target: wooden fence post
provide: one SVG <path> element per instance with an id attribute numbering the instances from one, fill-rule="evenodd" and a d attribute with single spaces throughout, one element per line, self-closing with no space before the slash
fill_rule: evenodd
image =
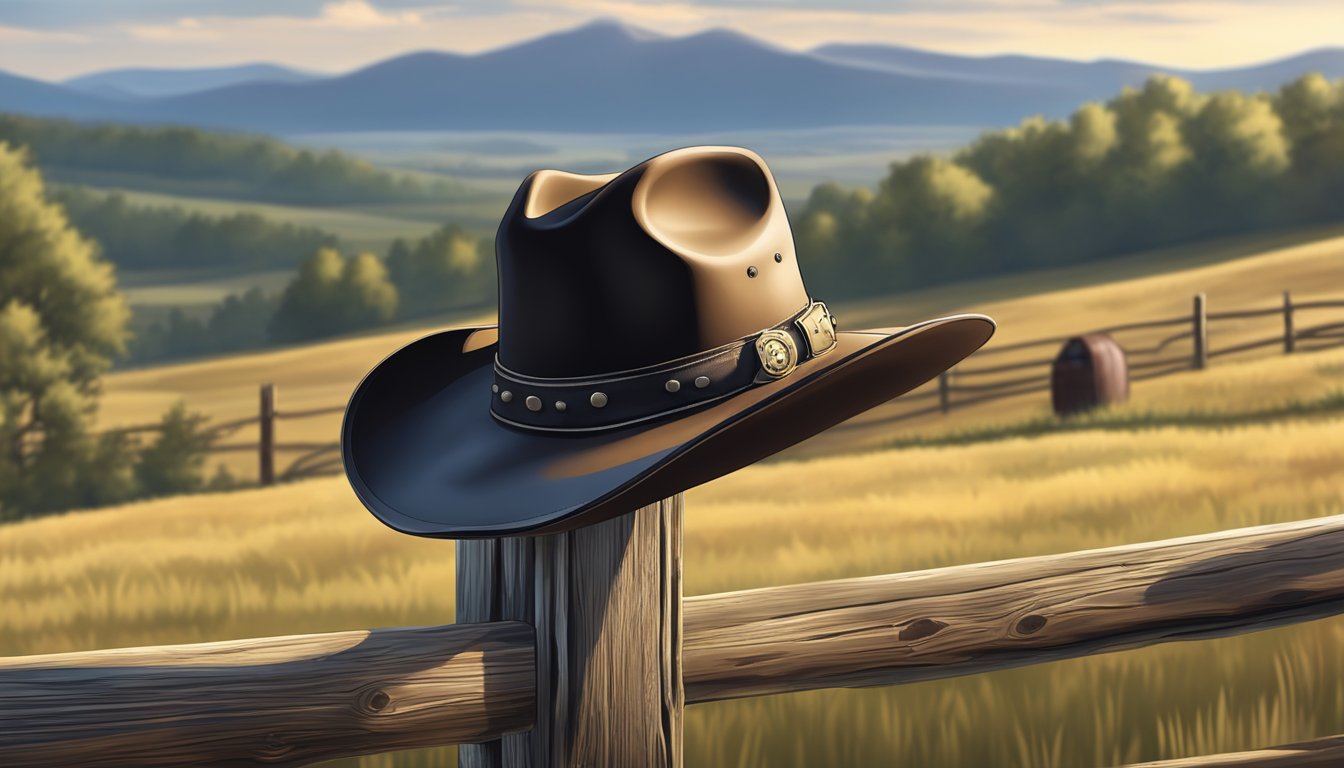
<path id="1" fill-rule="evenodd" d="M 1208 353 L 1206 295 L 1202 292 L 1194 295 L 1193 312 L 1193 352 L 1192 367 L 1197 370 L 1201 370 L 1207 368 Z"/>
<path id="2" fill-rule="evenodd" d="M 461 747 L 458 760 L 462 768 L 626 765 L 677 768 L 682 765 L 682 721 L 684 702 L 681 661 L 682 633 L 681 546 L 682 498 L 680 494 L 616 518 L 570 532 L 542 536 L 458 542 L 458 603 L 459 621 L 524 620 L 535 626 L 537 637 L 537 717 L 534 729 L 504 736 L 500 741 Z"/>
<path id="3" fill-rule="evenodd" d="M 938 395 L 940 411 L 945 414 L 949 412 L 950 408 L 950 375 L 949 371 L 945 371 L 939 374 L 938 381 Z"/>
<path id="4" fill-rule="evenodd" d="M 1293 306 L 1290 292 L 1286 290 L 1283 293 L 1283 346 L 1285 354 L 1290 354 L 1294 352 L 1295 348 L 1295 334 L 1294 329 Z"/>
<path id="5" fill-rule="evenodd" d="M 260 386 L 259 429 L 259 486 L 272 486 L 275 481 L 275 435 L 274 431 L 276 412 L 275 386 L 271 383 L 265 383 Z"/>

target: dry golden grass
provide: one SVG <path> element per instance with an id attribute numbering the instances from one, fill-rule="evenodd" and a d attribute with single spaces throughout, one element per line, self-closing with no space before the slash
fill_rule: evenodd
<path id="1" fill-rule="evenodd" d="M 1142 425 L 1191 414 L 1235 415 L 1338 396 L 1344 384 L 1344 350 L 1245 362 L 1218 361 L 1212 369 L 1136 384 L 1132 403 L 1115 413 L 1137 415 L 1126 427 L 815 459 L 803 474 L 786 456 L 688 492 L 685 574 L 688 594 L 905 570 L 1110 545 L 1344 512 L 1344 416 L 1333 410 L 1289 420 L 1211 428 Z M 959 679 L 864 691 L 823 691 L 693 707 L 687 714 L 687 765 L 1095 765 L 1256 747 L 1344 731 L 1344 621 L 1334 619 L 1231 639 L 1164 646 Z M 355 501 L 341 479 L 333 478 L 274 488 L 165 500 L 0 526 L 0 654 L 21 654 L 451 621 L 453 545 L 403 536 L 381 527 Z M 1194 290 L 1209 291 L 1214 308 L 1273 304 L 1279 290 L 1344 296 L 1339 263 L 1344 240 L 1331 240 L 1212 266 L 1220 250 L 1272 241 L 1246 239 L 1235 244 L 1138 256 L 1128 268 L 1154 272 L 1173 259 L 1188 269 L 1087 287 L 1085 282 L 1110 278 L 1122 263 L 943 289 L 852 308 L 841 318 L 848 327 L 889 324 L 960 308 L 985 310 L 1000 320 L 1000 343 L 1184 311 Z M 117 374 L 108 380 L 105 423 L 149 422 L 178 398 L 221 421 L 255 414 L 258 382 L 279 383 L 282 410 L 341 403 L 366 368 L 419 331 L 403 331 L 304 348 Z M 845 425 L 818 440 L 816 451 L 851 450 L 912 433 L 931 436 L 1040 417 L 1045 397 L 1035 395 L 966 409 L 921 423 Z M 429 750 L 348 761 L 366 766 L 453 766 L 453 750 Z M 280 424 L 281 441 L 334 441 L 338 417 Z M 252 478 L 253 457 L 235 455 L 239 477 Z M 1059 289 L 1029 298 L 1004 298 L 1052 287 Z"/>
<path id="2" fill-rule="evenodd" d="M 688 594 L 923 568 L 1139 541 L 1344 512 L 1344 418 L 1337 415 L 1225 428 L 1092 431 L 814 460 L 804 473 L 787 461 L 752 467 L 688 493 L 685 574 Z M 865 691 L 825 691 L 693 707 L 687 715 L 687 765 L 1090 765 L 1260 746 L 1344 730 L 1343 621 L 1325 621 L 1240 638 L 1160 647 L 953 680 Z M 0 604 L 17 607 L 0 614 L 0 654 L 16 654 L 451 621 L 452 544 L 403 536 L 381 527 L 353 499 L 341 479 L 331 478 L 271 489 L 169 499 L 0 527 Z M 1343 351 L 1220 366 L 1161 382 L 1191 401 L 1241 407 L 1240 386 L 1274 384 L 1303 397 L 1336 388 L 1344 365 Z M 360 760 L 363 765 L 451 766 L 451 750 L 430 751 Z"/>
<path id="3" fill-rule="evenodd" d="M 1291 231 L 1212 240 L 1095 263 L 966 283 L 867 301 L 846 308 L 841 325 L 852 328 L 907 323 L 929 316 L 956 311 L 982 311 L 999 321 L 999 330 L 991 345 L 1003 345 L 1043 337 L 1059 336 L 1113 324 L 1189 313 L 1193 293 L 1207 292 L 1210 312 L 1276 305 L 1285 289 L 1301 300 L 1344 294 L 1344 240 L 1339 228 Z"/>
<path id="4" fill-rule="evenodd" d="M 989 288 L 969 285 L 966 304 L 949 305 L 961 286 L 951 286 L 925 296 L 867 302 L 839 319 L 850 327 L 888 324 L 956 309 L 979 311 L 994 317 L 999 327 L 984 352 L 1022 341 L 1065 336 L 1123 323 L 1191 315 L 1193 294 L 1206 292 L 1209 312 L 1281 307 L 1281 291 L 1290 290 L 1296 302 L 1344 298 L 1344 238 L 1337 237 L 1274 249 L 1241 258 L 1100 284 L 1076 285 L 1127 264 L 1134 271 L 1154 270 L 1163 262 L 1200 264 L 1222 249 L 1247 248 L 1261 240 L 1228 241 L 1183 249 L 1171 249 L 1095 266 L 1095 276 L 1078 267 L 1037 276 L 1039 293 L 995 297 Z M 900 399 L 870 411 L 788 453 L 796 459 L 878 447 L 896 438 L 947 434 L 991 422 L 1017 421 L 1049 413 L 1049 393 L 1042 391 L 908 419 L 896 418 L 937 401 Z M 1133 384 L 1133 404 L 1148 410 L 1182 411 L 1207 405 L 1251 409 L 1251 400 L 1277 402 L 1316 395 L 1298 390 L 1320 387 L 1320 381 L 1298 380 L 1293 370 L 1272 366 L 1243 369 L 1242 377 L 1209 392 L 1196 383 L 1197 394 L 1165 377 Z M 1282 315 L 1209 321 L 1210 351 L 1282 334 Z M 966 370 L 1053 358 L 1058 348 L 1045 346 L 973 357 L 958 368 Z M 1165 338 L 1189 329 L 1185 326 L 1120 333 L 1117 338 L 1129 353 L 1152 348 Z M 1033 375 L 1048 382 L 1049 363 L 1034 368 L 982 377 L 952 375 L 954 384 L 978 385 Z M 1298 311 L 1297 329 L 1344 320 L 1344 308 Z M 1190 341 L 1183 338 L 1162 349 L 1160 358 L 1136 356 L 1133 361 L 1191 357 Z M 1211 361 L 1212 366 L 1280 354 L 1279 347 L 1267 347 Z M 986 281 L 1008 292 L 1024 277 Z M 954 393 L 953 406 L 975 393 Z M 933 392 L 937 382 L 931 382 L 914 394 Z"/>
<path id="5" fill-rule="evenodd" d="M 1212 311 L 1276 305 L 1281 290 L 1290 289 L 1302 300 L 1318 296 L 1344 298 L 1344 236 L 1283 247 L 1284 242 L 1313 235 L 1335 234 L 1336 230 L 1314 230 L 1222 240 L 1034 275 L 1003 277 L 863 302 L 838 309 L 844 328 L 891 326 L 954 311 L 982 311 L 996 318 L 1000 329 L 988 348 L 1026 339 L 1058 336 L 1136 319 L 1148 319 L 1189 312 L 1192 293 L 1207 291 Z M 179 400 L 218 423 L 253 416 L 257 414 L 257 386 L 266 380 L 278 384 L 280 411 L 342 405 L 365 372 L 394 349 L 424 334 L 426 329 L 410 329 L 296 348 L 116 373 L 106 378 L 100 419 L 103 426 L 150 423 Z M 1044 412 L 1049 396 L 1037 393 L 909 421 L 889 422 L 890 416 L 910 409 L 902 400 L 872 411 L 785 454 L 799 458 L 874 447 L 904 433 L 936 434 L 991 420 L 1014 419 Z M 282 443 L 326 443 L 338 439 L 339 414 L 279 423 L 276 438 Z M 1279 319 L 1215 323 L 1212 346 L 1277 333 Z M 242 481 L 256 478 L 256 456 L 242 451 L 216 457 Z M 968 367 L 1053 355 L 1051 348 L 969 361 Z M 255 427 L 240 430 L 227 441 L 248 445 L 256 441 Z M 1136 400 L 1158 391 L 1153 382 L 1135 385 Z M 1118 275 L 1151 272 L 1175 265 L 1183 268 L 1124 280 Z M 1254 253 L 1243 258 L 1206 263 L 1229 253 Z M 299 453 L 281 452 L 282 468 Z M 1191 406 L 1192 401 L 1165 401 L 1178 408 Z M 1152 334 L 1132 337 L 1146 344 Z M 1328 317 L 1344 319 L 1341 309 Z M 1305 314 L 1300 323 L 1316 322 Z"/>

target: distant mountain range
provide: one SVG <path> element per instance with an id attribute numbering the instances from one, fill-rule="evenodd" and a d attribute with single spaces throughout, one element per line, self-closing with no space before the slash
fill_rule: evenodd
<path id="1" fill-rule="evenodd" d="M 410 53 L 339 76 L 318 76 L 268 64 L 196 70 L 114 70 L 51 83 L 0 73 L 0 111 L 100 120 L 182 124 L 280 134 L 359 131 L 491 130 L 648 133 L 811 128 L 834 125 L 934 125 L 1001 126 L 1034 114 L 1062 117 L 1084 100 L 1110 98 L 1124 85 L 1137 85 L 1153 73 L 1168 71 L 1190 79 L 1201 89 L 1270 89 L 1309 71 L 1344 77 L 1344 49 L 1325 49 L 1253 67 L 1195 72 L 1126 61 L 1081 62 L 1023 56 L 966 57 L 893 46 L 831 44 L 806 52 L 789 51 L 737 33 L 719 30 L 673 38 L 614 22 L 600 21 L 507 47 L 471 56 L 440 52 Z"/>
<path id="2" fill-rule="evenodd" d="M 1126 86 L 1140 85 L 1146 78 L 1159 73 L 1172 74 L 1190 81 L 1200 90 L 1271 90 L 1306 73 L 1319 72 L 1332 79 L 1344 76 L 1344 48 L 1321 49 L 1254 66 L 1216 70 L 1192 70 L 1119 60 L 1084 62 L 1017 55 L 975 57 L 944 54 L 897 46 L 830 44 L 813 49 L 812 54 L 827 61 L 911 76 L 956 79 L 982 83 L 1021 84 L 1048 84 L 1075 93 L 1082 99 L 1103 99 L 1113 95 Z"/>
<path id="3" fill-rule="evenodd" d="M 65 80 L 62 85 L 85 94 L 120 99 L 136 99 L 180 95 L 248 83 L 301 83 L 317 79 L 322 76 L 273 64 L 256 63 L 227 67 L 188 69 L 140 69 L 136 68 L 107 70 Z"/>

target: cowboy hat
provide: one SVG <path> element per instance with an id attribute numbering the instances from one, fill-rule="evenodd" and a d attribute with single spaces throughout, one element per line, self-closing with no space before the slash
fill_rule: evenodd
<path id="1" fill-rule="evenodd" d="M 355 389 L 341 427 L 343 466 L 358 497 L 383 523 L 403 532 L 433 537 L 466 538 L 556 532 L 612 518 L 753 463 L 926 382 L 979 348 L 993 334 L 994 322 L 982 315 L 957 315 L 898 328 L 838 331 L 828 308 L 804 289 L 788 222 L 775 182 L 760 156 L 735 147 L 691 147 L 657 156 L 619 174 L 590 176 L 543 169 L 526 178 L 503 217 L 496 240 L 499 295 L 499 325 L 445 330 L 414 341 L 378 364 Z"/>

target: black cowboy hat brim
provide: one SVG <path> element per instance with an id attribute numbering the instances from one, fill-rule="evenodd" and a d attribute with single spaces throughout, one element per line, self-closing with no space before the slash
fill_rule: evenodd
<path id="1" fill-rule="evenodd" d="M 802 364 L 786 378 L 757 386 L 687 414 L 607 432 L 567 434 L 530 432 L 499 423 L 489 413 L 496 334 L 494 327 L 454 329 L 429 335 L 400 349 L 374 368 L 354 391 L 342 426 L 342 455 L 346 473 L 361 502 L 385 524 L 401 532 L 430 537 L 469 538 L 560 532 L 614 517 L 746 466 L 923 384 L 982 346 L 994 332 L 993 320 L 980 315 L 958 315 L 902 328 L 840 332 L 835 350 Z"/>

